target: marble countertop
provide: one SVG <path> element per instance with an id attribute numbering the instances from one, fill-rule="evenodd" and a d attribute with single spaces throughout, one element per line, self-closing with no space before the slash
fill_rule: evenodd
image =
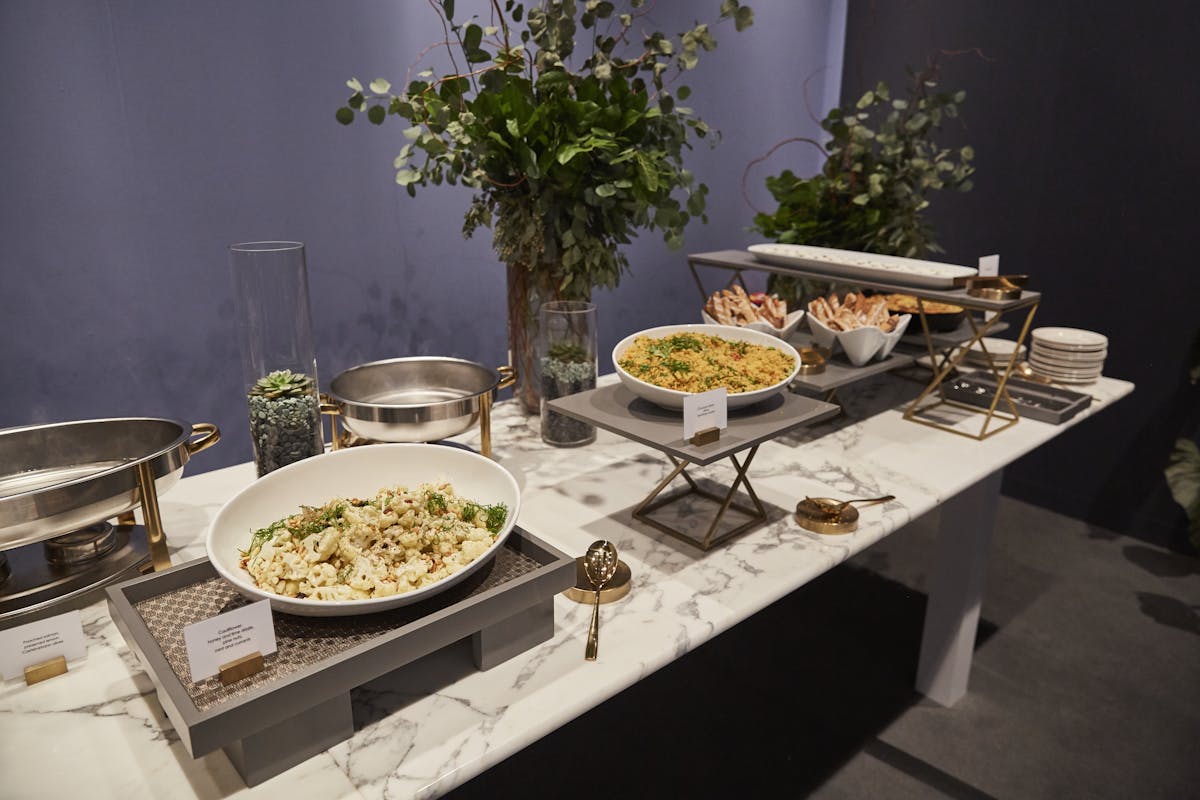
<path id="1" fill-rule="evenodd" d="M 1063 426 L 1026 420 L 982 443 L 903 420 L 900 409 L 921 389 L 917 383 L 886 375 L 843 390 L 843 416 L 764 444 L 750 469 L 750 480 L 771 515 L 769 523 L 706 554 L 631 520 L 631 510 L 671 468 L 657 451 L 600 430 L 595 444 L 576 449 L 554 449 L 540 442 L 538 418 L 525 416 L 511 403 L 499 403 L 493 415 L 494 454 L 522 485 L 521 526 L 566 552 L 580 555 L 595 538 L 611 539 L 634 574 L 633 590 L 624 600 L 603 607 L 599 660 L 582 659 L 591 609 L 562 597 L 555 598 L 555 637 L 486 672 L 460 669 L 448 677 L 434 658 L 407 667 L 402 684 L 386 677 L 354 691 L 356 731 L 351 739 L 254 788 L 247 788 L 221 751 L 194 760 L 181 744 L 102 601 L 82 611 L 89 658 L 66 675 L 29 687 L 16 680 L 0 686 L 0 773 L 5 797 L 119 796 L 125 798 L 196 797 L 368 798 L 375 800 L 436 796 L 464 782 L 790 592 L 1132 391 L 1131 383 L 1105 378 L 1085 389 L 1096 397 L 1090 408 Z M 246 464 L 187 477 L 159 501 L 174 564 L 203 556 L 205 528 L 226 500 L 254 479 L 253 465 Z M 858 532 L 828 538 L 802 530 L 790 514 L 803 496 L 868 497 L 888 493 L 897 496 L 892 502 L 863 508 Z M 699 526 L 703 521 L 686 500 L 676 505 L 674 524 Z M 726 461 L 693 472 L 729 483 L 735 473 Z"/>

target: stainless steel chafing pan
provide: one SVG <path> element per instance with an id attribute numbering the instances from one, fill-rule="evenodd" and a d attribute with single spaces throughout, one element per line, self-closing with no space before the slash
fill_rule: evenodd
<path id="1" fill-rule="evenodd" d="M 64 534 L 134 509 L 141 502 L 137 473 L 140 464 L 149 465 L 158 495 L 176 485 L 190 456 L 216 443 L 221 435 L 216 426 L 208 423 L 190 425 L 176 420 L 149 418 L 115 418 L 28 426 L 0 430 L 0 551 Z"/>
<path id="2" fill-rule="evenodd" d="M 341 373 L 331 381 L 328 398 L 345 427 L 356 436 L 375 441 L 395 443 L 430 442 L 459 434 L 471 428 L 490 407 L 495 391 L 511 386 L 514 381 L 513 370 L 506 365 L 494 370 L 478 363 L 449 357 L 407 357 L 379 361 L 357 366 Z"/>

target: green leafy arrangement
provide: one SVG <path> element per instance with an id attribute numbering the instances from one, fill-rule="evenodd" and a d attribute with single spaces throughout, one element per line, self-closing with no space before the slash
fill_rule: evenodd
<path id="1" fill-rule="evenodd" d="M 903 97 L 894 97 L 883 81 L 862 96 L 853 107 L 833 108 L 820 125 L 831 137 L 824 145 L 806 138 L 790 138 L 747 166 L 747 172 L 785 143 L 805 141 L 819 148 L 826 159 L 819 174 L 802 179 L 789 170 L 766 179 L 766 185 L 779 207 L 772 213 L 756 213 L 753 229 L 777 241 L 917 258 L 932 252 L 943 252 L 923 214 L 930 205 L 930 194 L 938 190 L 970 191 L 974 150 L 967 145 L 955 151 L 939 145 L 935 140 L 945 121 L 957 117 L 966 93 L 959 91 L 952 94 L 937 91 L 936 64 L 920 74 L 909 70 L 912 80 Z"/>
<path id="2" fill-rule="evenodd" d="M 425 69 L 397 95 L 388 80 L 376 79 L 365 89 L 356 78 L 347 82 L 353 93 L 336 118 L 347 125 L 361 112 L 377 125 L 393 114 L 407 122 L 406 143 L 395 160 L 396 180 L 414 197 L 418 186 L 461 183 L 478 191 L 465 217 L 464 234 L 469 236 L 481 226 L 493 226 L 494 245 L 502 261 L 551 278 L 548 289 L 559 298 L 586 298 L 594 287 L 614 287 L 629 264 L 619 248 L 641 229 L 660 230 L 669 246 L 679 247 L 685 226 L 694 217 L 704 218 L 706 189 L 682 164 L 691 136 L 706 138 L 711 129 L 683 104 L 692 92 L 688 86 L 670 82 L 697 65 L 701 51 L 711 51 L 718 44 L 705 23 L 675 37 L 637 30 L 643 0 L 630 0 L 625 12 L 609 1 L 546 0 L 527 9 L 521 2 L 492 0 L 490 21 L 455 21 L 453 0 L 429 3 L 442 18 L 452 70 L 444 75 Z M 739 31 L 752 24 L 752 11 L 735 0 L 722 0 L 718 17 L 732 21 Z"/>

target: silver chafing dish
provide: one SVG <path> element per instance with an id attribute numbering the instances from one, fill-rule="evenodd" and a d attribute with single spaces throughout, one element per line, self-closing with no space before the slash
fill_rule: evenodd
<path id="1" fill-rule="evenodd" d="M 489 368 L 479 363 L 448 357 L 405 357 L 367 363 L 342 372 L 333 379 L 322 410 L 338 418 L 350 434 L 369 441 L 403 443 L 436 441 L 465 432 L 478 422 L 481 429 L 480 453 L 491 457 L 490 411 L 496 392 L 513 384 L 516 378 L 511 367 Z M 334 448 L 340 447 L 340 438 L 334 430 Z"/>
<path id="2" fill-rule="evenodd" d="M 177 484 L 190 457 L 216 443 L 221 435 L 215 424 L 190 425 L 176 420 L 152 418 L 113 418 L 26 426 L 0 430 L 0 628 L 9 622 L 43 615 L 47 610 L 90 595 L 92 591 L 145 566 L 148 554 L 155 570 L 171 566 L 158 510 L 158 496 Z M 142 507 L 145 529 L 135 525 L 132 510 Z M 105 521 L 118 517 L 116 526 Z"/>

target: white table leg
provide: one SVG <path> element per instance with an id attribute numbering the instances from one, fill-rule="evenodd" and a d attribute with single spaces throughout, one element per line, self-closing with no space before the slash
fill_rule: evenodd
<path id="1" fill-rule="evenodd" d="M 990 546 L 1001 482 L 1002 470 L 998 470 L 941 505 L 938 539 L 929 589 L 916 682 L 916 689 L 942 706 L 952 706 L 966 693 L 983 593 Z"/>

